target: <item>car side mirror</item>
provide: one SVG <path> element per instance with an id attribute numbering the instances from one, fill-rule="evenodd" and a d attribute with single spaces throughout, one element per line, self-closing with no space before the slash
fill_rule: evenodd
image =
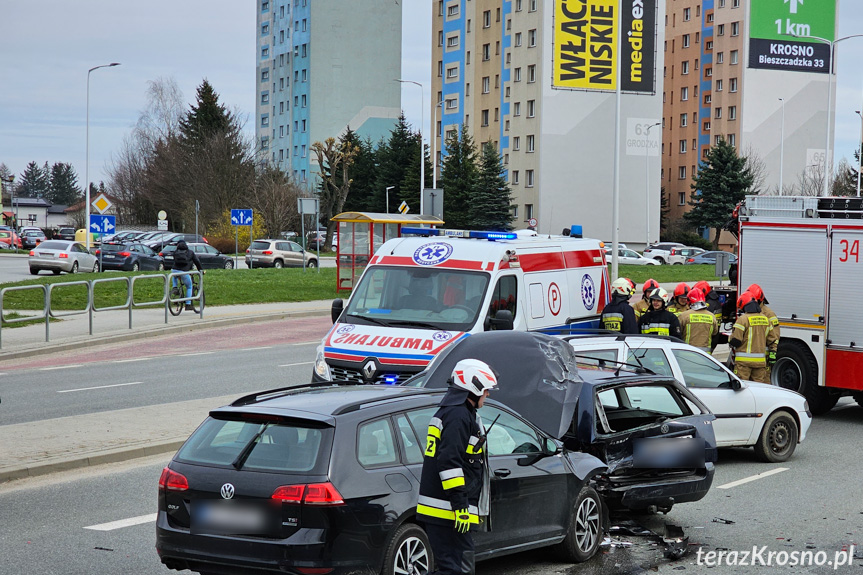
<path id="1" fill-rule="evenodd" d="M 741 380 L 737 377 L 733 375 L 731 377 L 731 386 L 732 390 L 737 391 L 741 390 L 743 388 L 743 384 Z"/>
<path id="2" fill-rule="evenodd" d="M 492 329 L 497 330 L 514 330 L 514 321 L 512 312 L 508 310 L 498 310 L 495 315 L 490 321 Z"/>
<path id="3" fill-rule="evenodd" d="M 343 312 L 344 304 L 343 300 L 341 298 L 337 298 L 332 302 L 331 313 L 331 318 L 333 323 L 336 323 Z"/>

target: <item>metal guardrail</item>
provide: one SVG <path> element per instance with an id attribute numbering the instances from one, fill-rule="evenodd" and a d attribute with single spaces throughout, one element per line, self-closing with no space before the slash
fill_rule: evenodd
<path id="1" fill-rule="evenodd" d="M 168 324 L 169 306 L 173 303 L 188 301 L 185 297 L 172 299 L 170 294 L 173 284 L 173 278 L 183 275 L 198 275 L 199 293 L 190 300 L 199 302 L 198 315 L 203 319 L 203 273 L 199 270 L 179 273 L 161 274 L 152 274 L 124 277 L 103 278 L 38 285 L 14 286 L 0 288 L 0 349 L 2 349 L 2 324 L 20 323 L 37 320 L 45 320 L 45 341 L 50 342 L 50 319 L 85 314 L 89 315 L 89 335 L 93 335 L 93 316 L 97 312 L 128 309 L 129 321 L 129 329 L 133 328 L 133 310 L 147 307 L 164 306 L 165 324 Z M 24 290 L 43 290 L 43 308 L 36 314 L 18 318 L 7 318 L 4 309 L 5 293 Z M 87 306 L 82 309 L 58 311 L 51 308 L 51 297 L 55 289 L 75 285 L 87 285 Z M 97 284 L 102 284 L 123 281 L 126 285 L 126 301 L 121 305 L 97 307 L 95 303 L 94 291 Z M 140 302 L 134 301 L 134 289 L 136 282 L 157 278 L 162 282 L 161 298 L 155 300 Z M 183 281 L 178 281 L 181 286 Z"/>

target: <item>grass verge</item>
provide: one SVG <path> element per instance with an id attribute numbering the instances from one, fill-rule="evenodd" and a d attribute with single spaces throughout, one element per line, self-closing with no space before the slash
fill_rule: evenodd
<path id="1" fill-rule="evenodd" d="M 715 275 L 715 265 L 703 264 L 701 265 L 662 265 L 658 266 L 650 265 L 619 265 L 619 273 L 620 277 L 627 277 L 640 284 L 651 278 L 661 283 L 673 283 L 686 282 L 690 283 L 702 280 L 713 281 L 719 280 Z"/>

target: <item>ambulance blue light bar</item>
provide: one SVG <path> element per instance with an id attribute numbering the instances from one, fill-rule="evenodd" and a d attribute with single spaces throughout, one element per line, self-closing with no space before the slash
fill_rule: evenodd
<path id="1" fill-rule="evenodd" d="M 485 239 L 490 241 L 499 240 L 511 240 L 517 238 L 517 234 L 513 232 L 478 231 L 468 230 L 426 228 L 401 227 L 401 235 L 415 235 L 429 237 L 435 236 L 458 237 L 477 239 Z"/>

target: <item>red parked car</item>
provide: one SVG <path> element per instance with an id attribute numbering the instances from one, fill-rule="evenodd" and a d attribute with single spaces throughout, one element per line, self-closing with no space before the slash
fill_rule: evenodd
<path id="1" fill-rule="evenodd" d="M 11 249 L 23 249 L 22 241 L 19 235 L 13 230 L 10 228 L 4 227 L 0 229 L 0 248 Z"/>

